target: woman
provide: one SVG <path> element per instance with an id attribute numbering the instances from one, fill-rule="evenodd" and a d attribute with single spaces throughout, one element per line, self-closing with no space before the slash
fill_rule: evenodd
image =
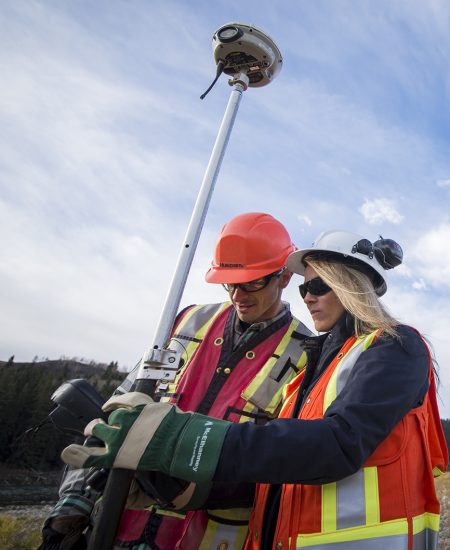
<path id="1" fill-rule="evenodd" d="M 307 366 L 288 387 L 280 418 L 265 425 L 234 424 L 180 411 L 167 404 L 139 405 L 114 402 L 108 408 L 127 407 L 114 411 L 109 419 L 110 426 L 98 424 L 88 432 L 106 440 L 108 453 L 72 446 L 63 452 L 63 459 L 75 465 L 157 470 L 198 483 L 198 488 L 205 488 L 204 482 L 259 482 L 246 549 L 312 548 L 317 549 L 436 548 L 439 525 L 439 506 L 432 477 L 447 468 L 448 455 L 437 408 L 433 366 L 427 345 L 415 329 L 401 324 L 388 314 L 378 299 L 386 290 L 385 271 L 401 263 L 401 249 L 394 241 L 380 240 L 373 244 L 352 233 L 336 231 L 322 234 L 310 248 L 292 253 L 287 264 L 290 270 L 305 276 L 300 292 L 311 314 L 316 330 L 324 334 L 304 339 L 302 344 L 307 350 Z M 130 435 L 135 429 L 137 441 L 146 433 L 146 442 L 133 454 Z"/>

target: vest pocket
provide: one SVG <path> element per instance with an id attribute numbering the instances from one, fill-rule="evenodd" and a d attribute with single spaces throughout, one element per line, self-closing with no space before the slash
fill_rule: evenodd
<path id="1" fill-rule="evenodd" d="M 367 460 L 364 466 L 373 466 L 390 464 L 391 463 L 398 459 L 405 449 L 408 441 L 408 435 L 409 431 L 408 426 L 408 416 L 400 421 L 394 428 L 387 438 L 381 443 Z"/>

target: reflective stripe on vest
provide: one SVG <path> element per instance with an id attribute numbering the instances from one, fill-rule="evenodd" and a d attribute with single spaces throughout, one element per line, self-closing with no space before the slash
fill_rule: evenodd
<path id="1" fill-rule="evenodd" d="M 384 522 L 377 525 L 350 528 L 327 533 L 299 535 L 296 542 L 296 549 L 308 548 L 312 550 L 330 550 L 330 548 L 342 550 L 378 550 L 382 548 L 389 550 L 408 550 L 408 523 L 406 519 L 400 519 Z M 439 516 L 431 513 L 425 513 L 413 518 L 413 549 L 437 548 L 439 525 Z"/>
<path id="2" fill-rule="evenodd" d="M 236 525 L 223 523 L 209 519 L 205 531 L 205 533 L 198 550 L 225 550 L 240 549 L 243 547 L 248 531 L 248 523 L 241 525 Z M 241 522 L 244 518 L 248 520 L 250 515 L 250 509 L 223 510 L 224 519 L 229 519 L 237 516 Z"/>
<path id="3" fill-rule="evenodd" d="M 175 328 L 175 333 L 171 338 L 168 348 L 181 354 L 181 362 L 183 366 L 177 374 L 175 384 L 168 384 L 168 392 L 173 391 L 176 386 L 176 382 L 179 378 L 197 349 L 203 338 L 206 332 L 216 318 L 231 302 L 214 304 L 192 306 L 185 314 Z M 134 383 L 140 367 L 140 361 L 127 376 L 120 386 L 115 390 L 114 394 L 122 394 L 129 391 Z M 168 401 L 168 397 L 162 397 L 160 401 Z M 185 331 L 185 334 L 179 334 L 180 328 Z"/>
<path id="4" fill-rule="evenodd" d="M 293 318 L 285 334 L 278 344 L 272 355 L 242 393 L 241 397 L 246 402 L 242 410 L 249 415 L 263 410 L 274 416 L 282 400 L 282 394 L 285 384 L 295 376 L 306 365 L 306 354 L 300 345 L 299 341 L 291 336 L 301 324 L 298 319 Z M 227 302 L 222 304 L 212 304 L 196 306 L 189 310 L 177 326 L 169 347 L 175 350 L 183 350 L 184 365 L 177 375 L 175 382 L 168 385 L 168 397 L 162 397 L 160 401 L 168 401 L 171 395 L 176 393 L 178 383 L 198 347 L 201 343 L 205 335 L 216 319 L 231 303 Z M 246 422 L 252 418 L 243 413 L 238 422 Z M 291 364 L 286 368 L 288 360 Z M 282 372 L 284 368 L 287 372 Z"/>
<path id="5" fill-rule="evenodd" d="M 371 345 L 378 335 L 380 331 L 375 331 L 368 335 L 358 338 L 348 352 L 342 356 L 343 358 L 334 371 L 330 379 L 326 389 L 324 401 L 323 412 L 324 414 L 331 403 L 343 389 L 354 366 L 361 353 L 367 349 Z"/>
<path id="6" fill-rule="evenodd" d="M 297 548 L 329 549 L 331 543 L 334 548 L 356 548 L 364 550 L 378 549 L 382 545 L 386 548 L 397 550 L 408 550 L 408 525 L 407 518 L 380 523 L 380 503 L 378 489 L 378 470 L 376 466 L 365 466 L 355 473 L 339 481 L 321 485 L 322 505 L 321 534 L 298 535 L 296 543 Z M 337 365 L 329 380 L 325 391 L 323 403 L 323 414 L 345 386 L 358 358 L 374 341 L 378 336 L 380 331 L 375 331 L 369 335 L 358 338 Z M 439 527 L 439 514 L 425 513 L 413 519 L 413 548 L 436 548 Z"/>
<path id="7" fill-rule="evenodd" d="M 251 413 L 256 411 L 262 409 L 271 414 L 274 415 L 281 402 L 284 388 L 286 383 L 290 380 L 301 370 L 305 367 L 307 358 L 297 339 L 292 338 L 292 334 L 299 325 L 299 320 L 293 318 L 285 334 L 279 343 L 273 354 L 251 382 L 243 392 L 241 396 L 247 403 L 244 408 L 246 412 Z M 292 366 L 287 369 L 285 373 L 281 374 L 289 360 Z M 246 417 L 241 417 L 240 422 L 244 422 Z"/>
<path id="8" fill-rule="evenodd" d="M 177 376 L 178 379 L 185 369 L 204 337 L 207 331 L 219 314 L 225 309 L 230 306 L 230 302 L 218 304 L 197 305 L 191 308 L 184 316 L 176 327 L 175 332 L 171 338 L 169 348 L 175 351 L 181 351 L 184 364 Z"/>

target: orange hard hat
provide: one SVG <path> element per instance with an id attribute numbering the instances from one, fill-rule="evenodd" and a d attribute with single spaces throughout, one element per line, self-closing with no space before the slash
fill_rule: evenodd
<path id="1" fill-rule="evenodd" d="M 238 215 L 223 226 L 221 233 L 216 243 L 214 258 L 205 277 L 207 282 L 214 283 L 242 283 L 260 278 L 277 271 L 285 266 L 286 260 L 290 253 L 296 250 L 286 229 L 281 223 L 272 216 L 265 213 L 253 212 Z"/>

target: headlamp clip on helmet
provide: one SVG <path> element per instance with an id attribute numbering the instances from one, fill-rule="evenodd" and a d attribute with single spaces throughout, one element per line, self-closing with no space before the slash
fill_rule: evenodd
<path id="1" fill-rule="evenodd" d="M 384 239 L 380 234 L 380 239 L 373 244 L 367 239 L 361 239 L 353 246 L 351 251 L 353 254 L 358 253 L 366 255 L 371 259 L 375 256 L 376 259 L 381 266 L 386 270 L 392 269 L 402 263 L 403 255 L 403 251 L 399 244 L 391 239 Z"/>

